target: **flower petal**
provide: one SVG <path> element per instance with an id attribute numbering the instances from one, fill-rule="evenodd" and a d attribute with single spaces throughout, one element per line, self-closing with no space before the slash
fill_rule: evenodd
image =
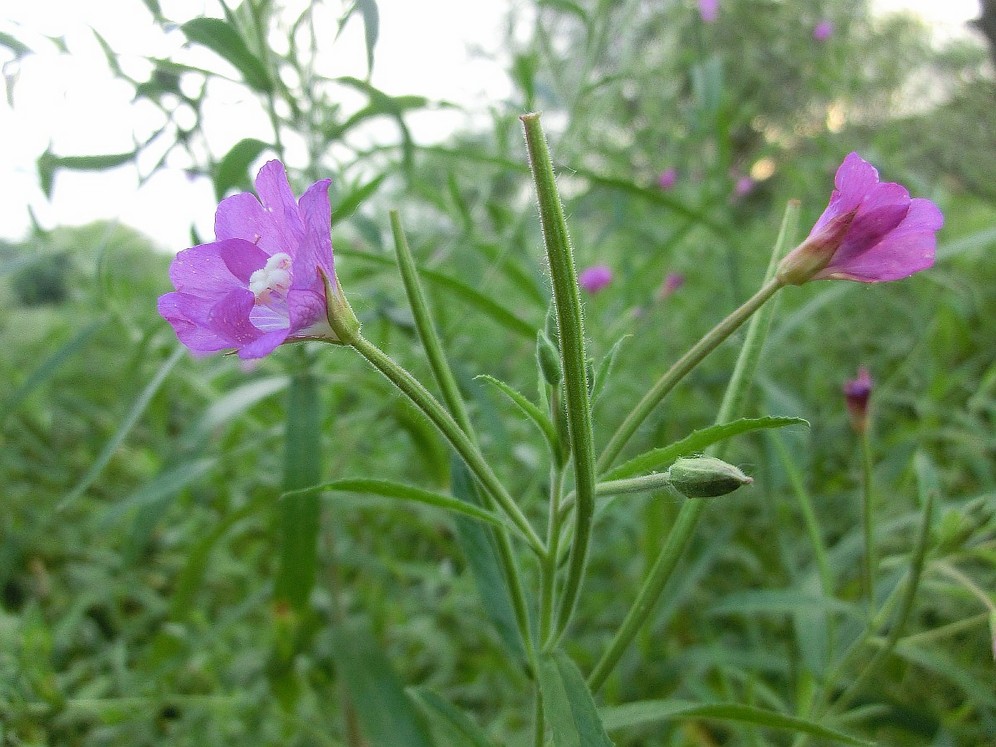
<path id="1" fill-rule="evenodd" d="M 250 322 L 249 315 L 255 305 L 255 295 L 247 289 L 239 288 L 231 292 L 216 302 L 211 308 L 207 317 L 207 326 L 218 334 L 228 339 L 231 347 L 240 347 L 254 341 L 263 333 Z"/>
<path id="2" fill-rule="evenodd" d="M 935 260 L 936 242 L 936 231 L 943 225 L 943 216 L 935 204 L 926 199 L 918 198 L 912 200 L 906 217 L 901 224 L 890 232 L 876 245 L 842 265 L 832 264 L 816 275 L 814 279 L 845 279 L 870 283 L 902 279 L 932 266 Z"/>
<path id="3" fill-rule="evenodd" d="M 290 322 L 289 336 L 294 336 L 311 326 L 324 320 L 327 325 L 327 307 L 324 291 L 320 293 L 308 290 L 293 290 L 289 292 L 287 300 Z"/>
<path id="4" fill-rule="evenodd" d="M 286 329 L 282 330 L 265 333 L 252 342 L 239 348 L 238 353 L 239 358 L 245 360 L 262 358 L 272 352 L 287 339 L 288 333 Z"/>
<path id="5" fill-rule="evenodd" d="M 854 152 L 845 157 L 835 176 L 835 188 L 827 208 L 817 221 L 810 235 L 814 234 L 836 217 L 857 209 L 870 190 L 878 184 L 879 178 L 877 169 Z"/>
<path id="6" fill-rule="evenodd" d="M 883 183 L 874 186 L 860 206 L 839 248 L 829 266 L 838 267 L 845 265 L 874 246 L 906 218 L 910 205 L 909 192 L 897 183 Z"/>
<path id="7" fill-rule="evenodd" d="M 270 160 L 260 169 L 255 182 L 256 190 L 265 212 L 272 217 L 274 229 L 280 237 L 281 250 L 293 255 L 304 234 L 304 225 L 283 164 L 277 160 Z"/>
<path id="8" fill-rule="evenodd" d="M 310 290 L 324 296 L 324 285 L 317 268 L 323 269 L 328 277 L 334 277 L 334 264 L 331 237 L 331 210 L 328 192 L 330 180 L 324 179 L 313 184 L 300 199 L 300 210 L 305 228 L 304 237 L 294 258 L 294 278 L 291 289 Z"/>
<path id="9" fill-rule="evenodd" d="M 169 276 L 175 288 L 180 292 L 205 298 L 217 298 L 238 287 L 242 287 L 243 283 L 230 270 L 224 258 L 234 250 L 225 241 L 199 245 L 183 250 L 178 253 L 171 264 L 169 271 Z"/>
<path id="10" fill-rule="evenodd" d="M 172 291 L 160 297 L 157 304 L 158 313 L 170 323 L 180 341 L 195 355 L 201 356 L 232 347 L 230 341 L 207 327 L 208 314 L 215 301 Z"/>

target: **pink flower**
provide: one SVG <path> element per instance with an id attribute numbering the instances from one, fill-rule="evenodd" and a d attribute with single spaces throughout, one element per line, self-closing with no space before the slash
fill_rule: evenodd
<path id="1" fill-rule="evenodd" d="M 862 433 L 867 429 L 868 419 L 868 405 L 873 386 L 873 382 L 867 368 L 863 366 L 859 368 L 857 377 L 846 382 L 843 387 L 845 398 L 853 429 L 858 433 Z"/>
<path id="2" fill-rule="evenodd" d="M 578 283 L 581 288 L 591 294 L 596 294 L 610 284 L 613 279 L 613 273 L 610 267 L 603 265 L 594 265 L 583 270 L 578 277 Z"/>
<path id="3" fill-rule="evenodd" d="M 168 272 L 176 290 L 159 297 L 158 312 L 172 325 L 178 337 L 196 356 L 234 348 L 241 359 L 256 359 L 267 355 L 284 342 L 306 339 L 338 340 L 329 323 L 324 274 L 332 291 L 338 291 L 332 254 L 328 179 L 315 182 L 296 203 L 282 163 L 274 159 L 262 166 L 255 183 L 259 199 L 247 192 L 230 196 L 218 205 L 215 220 L 216 241 L 179 251 Z"/>
<path id="4" fill-rule="evenodd" d="M 678 174 L 677 169 L 673 167 L 669 167 L 660 173 L 657 183 L 660 189 L 664 191 L 667 191 L 673 188 L 677 182 L 678 178 Z"/>
<path id="5" fill-rule="evenodd" d="M 788 284 L 801 284 L 812 279 L 844 279 L 868 283 L 901 279 L 932 266 L 935 258 L 936 234 L 943 224 L 943 215 L 932 201 L 921 198 L 911 199 L 907 190 L 897 183 L 880 183 L 877 170 L 855 153 L 850 153 L 836 172 L 834 191 L 827 207 L 804 242 L 783 258 L 778 271 L 779 280 Z"/>
<path id="6" fill-rule="evenodd" d="M 735 198 L 742 198 L 750 194 L 753 190 L 756 183 L 750 176 L 740 176 L 735 182 L 733 191 Z"/>
<path id="7" fill-rule="evenodd" d="M 812 35 L 813 39 L 819 42 L 824 42 L 834 33 L 834 25 L 830 20 L 824 19 L 816 23 L 812 31 Z"/>
<path id="8" fill-rule="evenodd" d="M 659 300 L 663 300 L 674 294 L 685 282 L 684 274 L 672 272 L 667 274 L 664 281 L 658 291 L 657 296 Z"/>
<path id="9" fill-rule="evenodd" d="M 700 16 L 703 22 L 710 23 L 715 22 L 718 16 L 718 0 L 698 0 L 698 4 Z"/>

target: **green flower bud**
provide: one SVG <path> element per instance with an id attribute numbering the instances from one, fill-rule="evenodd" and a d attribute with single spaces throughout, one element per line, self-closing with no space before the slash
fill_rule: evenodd
<path id="1" fill-rule="evenodd" d="M 743 485 L 752 483 L 753 479 L 736 467 L 717 458 L 706 456 L 681 458 L 674 462 L 665 474 L 670 486 L 688 498 L 705 498 L 721 496 L 732 492 Z"/>
<path id="2" fill-rule="evenodd" d="M 556 387 L 562 379 L 562 373 L 559 353 L 547 335 L 541 329 L 537 335 L 537 347 L 536 351 L 538 364 L 544 380 L 551 386 Z"/>

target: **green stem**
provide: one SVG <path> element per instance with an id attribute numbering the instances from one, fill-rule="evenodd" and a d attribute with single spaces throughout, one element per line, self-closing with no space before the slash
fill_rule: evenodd
<path id="1" fill-rule="evenodd" d="M 578 599 L 587 561 L 594 513 L 595 479 L 595 462 L 581 304 L 571 245 L 547 142 L 537 112 L 521 116 L 536 190 L 545 247 L 550 269 L 563 373 L 563 382 L 577 498 L 573 540 L 567 575 L 558 613 L 556 638 L 563 633 L 569 623 Z"/>
<path id="2" fill-rule="evenodd" d="M 481 453 L 452 417 L 422 384 L 372 343 L 357 332 L 348 339 L 348 343 L 410 399 L 429 419 L 436 426 L 465 463 L 473 475 L 523 536 L 533 551 L 541 558 L 545 555 L 545 547 L 526 517 L 494 473 Z"/>
<path id="3" fill-rule="evenodd" d="M 627 416 L 614 433 L 598 460 L 598 471 L 602 472 L 610 466 L 639 427 L 676 384 L 738 328 L 783 286 L 779 280 L 771 279 L 749 299 L 712 329 L 675 363 L 654 385 Z"/>
<path id="4" fill-rule="evenodd" d="M 874 541 L 874 522 L 872 480 L 873 465 L 870 440 L 866 426 L 860 434 L 862 457 L 863 538 L 864 542 L 863 572 L 864 586 L 869 616 L 874 615 L 875 603 L 875 588 L 874 579 L 876 563 Z"/>
<path id="5" fill-rule="evenodd" d="M 554 602 L 556 591 L 556 574 L 559 557 L 559 544 L 562 518 L 560 508 L 561 493 L 563 488 L 563 470 L 555 465 L 551 469 L 551 477 L 547 534 L 547 554 L 541 566 L 540 591 L 540 616 L 539 639 L 544 645 L 550 637 L 552 631 Z"/>

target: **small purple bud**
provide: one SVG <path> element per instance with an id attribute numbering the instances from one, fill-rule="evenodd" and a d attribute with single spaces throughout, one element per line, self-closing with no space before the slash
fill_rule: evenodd
<path id="1" fill-rule="evenodd" d="M 813 39 L 818 42 L 823 42 L 830 38 L 834 31 L 834 25 L 830 20 L 824 19 L 816 23 L 813 29 L 812 34 Z"/>
<path id="2" fill-rule="evenodd" d="M 610 267 L 606 265 L 594 265 L 583 270 L 578 277 L 578 283 L 580 288 L 593 295 L 607 287 L 613 281 L 613 273 Z"/>
<path id="3" fill-rule="evenodd" d="M 750 176 L 740 176 L 735 182 L 733 191 L 736 198 L 742 198 L 747 196 L 754 190 L 755 182 Z"/>
<path id="4" fill-rule="evenodd" d="M 858 433 L 863 433 L 867 430 L 868 422 L 868 409 L 870 396 L 873 388 L 873 381 L 867 368 L 863 366 L 858 369 L 857 377 L 846 382 L 843 387 L 845 398 L 853 429 Z"/>
<path id="5" fill-rule="evenodd" d="M 674 294 L 685 282 L 684 274 L 672 272 L 667 274 L 664 281 L 658 291 L 657 296 L 658 300 L 663 300 Z"/>
<path id="6" fill-rule="evenodd" d="M 718 0 L 698 0 L 698 5 L 700 16 L 703 22 L 707 23 L 711 23 L 715 22 L 718 16 Z"/>
<path id="7" fill-rule="evenodd" d="M 669 191 L 676 185 L 678 178 L 678 173 L 676 167 L 670 167 L 661 172 L 658 178 L 658 187 L 664 191 Z"/>

